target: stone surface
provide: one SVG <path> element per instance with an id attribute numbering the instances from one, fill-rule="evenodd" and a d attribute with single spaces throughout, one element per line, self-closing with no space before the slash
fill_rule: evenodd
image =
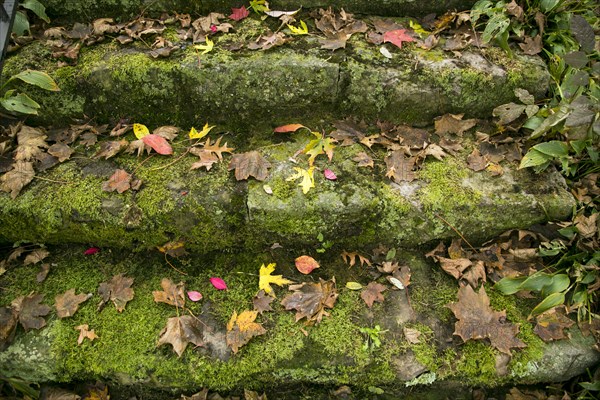
<path id="1" fill-rule="evenodd" d="M 526 320 L 531 307 L 511 296 L 507 298 L 488 287 L 491 304 L 496 309 L 509 308 L 508 320 L 520 324 L 520 337 L 528 347 L 514 351 L 504 376 L 494 373 L 496 352 L 485 342 L 462 342 L 452 335 L 455 320 L 444 305 L 456 300 L 457 282 L 415 253 L 398 252 L 397 261 L 410 266 L 413 274 L 410 287 L 411 304 L 398 300 L 410 296 L 404 291 L 386 290 L 384 302 L 367 309 L 358 292 L 344 289 L 345 282 L 352 280 L 365 284 L 372 279 L 357 268 L 374 270 L 374 266 L 347 268 L 336 254 L 315 255 L 322 265 L 308 277 L 293 269 L 293 260 L 297 253 L 280 249 L 266 253 L 228 254 L 199 257 L 192 255 L 171 260 L 184 275 L 167 266 L 161 254 L 148 252 L 136 254 L 105 249 L 92 256 L 84 256 L 85 246 L 72 246 L 62 248 L 50 247 L 51 273 L 42 284 L 35 283 L 36 265 L 11 267 L 0 279 L 2 288 L 10 284 L 11 291 L 0 291 L 0 306 L 8 305 L 17 296 L 35 291 L 45 295 L 45 303 L 52 305 L 55 295 L 75 286 L 79 292 L 95 294 L 72 317 L 58 320 L 52 312 L 47 328 L 26 333 L 19 327 L 14 342 L 0 354 L 0 376 L 21 378 L 29 382 L 67 382 L 78 379 L 110 381 L 112 386 L 152 392 L 161 389 L 196 391 L 203 387 L 224 391 L 246 388 L 276 387 L 282 385 L 321 384 L 335 386 L 350 384 L 357 391 L 380 385 L 388 394 L 399 396 L 408 391 L 417 390 L 427 382 L 491 387 L 522 382 L 557 382 L 579 373 L 600 360 L 592 339 L 582 339 L 576 328 L 571 330 L 572 339 L 546 344 L 533 334 L 533 325 Z M 271 304 L 275 310 L 258 316 L 258 320 L 267 330 L 266 334 L 252 339 L 235 354 L 223 345 L 225 326 L 233 312 L 252 308 L 252 298 L 258 290 L 257 270 L 264 262 L 277 262 L 276 272 L 296 282 L 310 282 L 314 279 L 336 279 L 339 296 L 330 314 L 315 326 L 294 321 L 294 313 L 284 309 L 279 302 L 289 291 L 276 287 L 277 300 Z M 163 277 L 184 282 L 187 289 L 200 290 L 204 296 L 202 303 L 187 302 L 186 307 L 203 321 L 205 347 L 189 346 L 179 359 L 169 345 L 155 347 L 168 318 L 178 315 L 174 307 L 153 301 L 152 291 L 159 289 Z M 134 297 L 120 314 L 111 303 L 98 312 L 97 286 L 119 272 L 133 278 Z M 382 326 L 381 347 L 364 347 L 365 338 L 359 328 Z M 87 323 L 100 338 L 78 346 L 76 326 Z M 407 344 L 402 332 L 405 327 L 419 330 L 421 343 Z M 208 282 L 210 276 L 219 276 L 227 282 L 229 291 L 216 291 Z M 405 313 L 397 308 L 413 307 L 411 320 L 398 320 L 393 315 Z M 180 308 L 179 315 L 189 312 Z"/>
<path id="2" fill-rule="evenodd" d="M 147 14 L 157 14 L 164 11 L 171 11 L 176 10 L 180 12 L 199 13 L 217 12 L 230 13 L 232 7 L 248 6 L 248 2 L 239 0 L 195 0 L 191 1 L 177 0 L 85 0 L 73 1 L 47 0 L 45 4 L 50 17 L 79 21 L 105 17 L 121 17 L 127 15 L 133 16 L 143 12 Z M 273 0 L 268 2 L 271 10 L 295 10 L 301 7 L 306 8 L 316 8 L 332 6 L 338 8 L 343 8 L 349 12 L 368 14 L 399 16 L 410 15 L 414 16 L 432 13 L 442 14 L 449 10 L 467 10 L 474 4 L 476 0 L 437 0 L 433 1 L 397 0 L 383 0 L 366 2 L 362 0 L 336 0 L 332 1 L 316 0 Z"/>

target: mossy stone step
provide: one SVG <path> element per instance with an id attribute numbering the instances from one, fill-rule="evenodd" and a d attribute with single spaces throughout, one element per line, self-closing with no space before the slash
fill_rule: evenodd
<path id="1" fill-rule="evenodd" d="M 83 255 L 85 247 L 71 246 L 67 248 L 50 248 L 50 273 L 44 282 L 36 283 L 37 265 L 11 267 L 0 279 L 0 287 L 11 289 L 0 292 L 0 306 L 8 306 L 16 297 L 34 292 L 45 295 L 43 303 L 53 306 L 55 296 L 73 288 L 79 293 L 92 293 L 94 297 L 82 304 L 72 318 L 58 319 L 54 311 L 47 316 L 47 327 L 25 333 L 20 327 L 12 344 L 0 354 L 0 376 L 7 378 L 18 377 L 29 383 L 62 382 L 97 379 L 108 382 L 114 399 L 129 398 L 118 391 L 147 399 L 175 397 L 181 391 L 192 393 L 204 387 L 225 392 L 245 388 L 263 391 L 287 385 L 352 385 L 356 395 L 370 387 L 382 387 L 390 397 L 400 398 L 436 380 L 440 388 L 458 386 L 465 391 L 471 385 L 481 387 L 542 382 L 559 382 L 582 373 L 600 360 L 599 353 L 593 349 L 594 337 L 584 337 L 576 327 L 569 329 L 569 339 L 546 343 L 536 336 L 527 316 L 536 300 L 530 301 L 502 295 L 488 287 L 487 292 L 494 310 L 507 310 L 507 321 L 520 325 L 518 336 L 528 347 L 512 350 L 510 361 L 484 341 L 463 342 L 453 336 L 455 319 L 445 305 L 456 301 L 457 282 L 417 254 L 400 252 L 396 256 L 397 261 L 412 268 L 410 291 L 387 289 L 384 301 L 368 309 L 358 292 L 345 289 L 346 281 L 357 281 L 365 285 L 373 279 L 364 267 L 347 267 L 336 254 L 318 256 L 322 265 L 309 276 L 300 274 L 293 266 L 293 258 L 299 255 L 279 248 L 267 253 L 222 254 L 214 258 L 191 256 L 173 262 L 186 276 L 169 267 L 161 255 L 135 254 L 106 249 L 92 256 Z M 294 311 L 285 311 L 279 301 L 289 292 L 284 288 L 274 288 L 278 298 L 271 305 L 274 310 L 257 316 L 267 333 L 253 338 L 235 354 L 224 344 L 226 325 L 234 311 L 252 310 L 252 299 L 258 290 L 258 271 L 261 263 L 277 262 L 276 273 L 300 283 L 335 278 L 339 296 L 328 316 L 314 326 L 294 321 Z M 185 282 L 186 290 L 198 290 L 205 296 L 200 303 L 186 302 L 186 307 L 203 321 L 204 346 L 194 348 L 190 344 L 179 359 L 169 344 L 157 347 L 161 331 L 168 319 L 178 315 L 174 306 L 154 302 L 152 292 L 160 290 L 162 278 Z M 102 311 L 97 311 L 99 284 L 120 273 L 133 279 L 134 297 L 120 314 L 110 301 Z M 365 337 L 359 329 L 381 326 L 381 347 L 364 347 Z M 100 338 L 77 345 L 78 325 L 86 324 Z M 411 328 L 420 331 L 420 343 L 407 343 L 402 328 Z M 222 277 L 230 288 L 225 291 L 216 291 L 207 280 L 214 276 Z"/>
<path id="2" fill-rule="evenodd" d="M 446 113 L 464 113 L 469 117 L 488 118 L 495 107 L 515 100 L 514 89 L 523 87 L 537 98 L 545 96 L 549 83 L 549 75 L 541 58 L 517 54 L 511 59 L 498 48 L 464 50 L 460 55 L 440 50 L 425 51 L 418 48 L 388 49 L 394 54 L 392 59 L 385 58 L 377 47 L 354 35 L 346 49 L 334 51 L 321 50 L 316 36 L 296 40 L 288 45 L 266 51 L 227 51 L 225 47 L 251 31 L 257 35 L 264 26 L 255 19 L 242 20 L 236 32 L 215 37 L 215 49 L 201 58 L 189 43 L 176 43 L 180 48 L 165 59 L 152 59 L 147 48 L 110 43 L 83 49 L 76 66 L 57 66 L 49 48 L 38 42 L 26 47 L 7 59 L 3 74 L 4 78 L 27 68 L 46 70 L 56 79 L 62 91 L 51 93 L 27 88 L 29 92 L 43 107 L 36 122 L 47 125 L 64 125 L 74 118 L 93 117 L 98 123 L 115 122 L 122 117 L 154 126 L 172 124 L 185 127 L 202 125 L 206 122 L 247 131 L 254 127 L 271 127 L 292 122 L 307 115 L 316 121 L 328 116 L 343 117 L 350 115 L 360 118 L 430 125 L 433 118 Z"/>
<path id="3" fill-rule="evenodd" d="M 559 173 L 551 170 L 539 175 L 527 170 L 515 171 L 516 165 L 505 163 L 502 176 L 493 176 L 489 171 L 473 172 L 466 167 L 466 155 L 425 161 L 415 181 L 396 184 L 385 178 L 383 162 L 379 160 L 374 169 L 358 167 L 353 158 L 365 148 L 359 144 L 336 148 L 332 162 L 328 163 L 320 157 L 316 159 L 315 188 L 304 195 L 297 182 L 288 181 L 296 165 L 288 159 L 308 143 L 309 135 L 297 134 L 283 142 L 256 149 L 272 165 L 266 181 L 237 181 L 227 167 L 230 155 L 209 171 L 189 169 L 198 158 L 188 154 L 174 162 L 186 149 L 178 145 L 173 157 L 154 156 L 142 162 L 141 158 L 123 155 L 107 161 L 92 158 L 93 148 L 53 168 L 33 182 L 13 200 L 8 193 L 0 193 L 0 242 L 81 243 L 138 250 L 150 249 L 172 240 L 184 241 L 188 249 L 203 253 L 237 247 L 261 249 L 276 243 L 291 247 L 320 246 L 317 236 L 349 250 L 380 244 L 409 247 L 455 236 L 458 229 L 468 240 L 478 243 L 511 228 L 526 228 L 535 223 L 568 218 L 575 202 Z M 125 169 L 143 182 L 141 189 L 120 194 L 102 191 L 102 185 L 117 168 Z M 336 181 L 325 180 L 322 171 L 331 168 L 339 176 Z"/>
<path id="4" fill-rule="evenodd" d="M 82 0 L 74 1 L 48 0 L 44 3 L 47 8 L 47 12 L 51 17 L 80 22 L 87 21 L 97 18 L 135 16 L 142 13 L 152 15 L 175 10 L 195 14 L 205 14 L 211 12 L 221 12 L 229 15 L 233 6 L 237 8 L 244 5 L 249 9 L 249 1 L 235 0 L 156 0 L 150 2 L 146 0 Z M 273 0 L 268 2 L 271 10 L 284 10 L 291 11 L 301 8 L 326 8 L 330 6 L 338 8 L 343 8 L 348 12 L 364 14 L 395 16 L 423 16 L 430 13 L 444 14 L 446 11 L 469 10 L 476 0 L 430 0 L 426 1 L 404 0 L 381 0 L 375 1 L 353 0 L 335 0 L 331 1 L 317 0 Z"/>

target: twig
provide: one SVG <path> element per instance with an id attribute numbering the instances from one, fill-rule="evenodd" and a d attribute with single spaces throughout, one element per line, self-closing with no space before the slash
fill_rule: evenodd
<path id="1" fill-rule="evenodd" d="M 187 276 L 188 274 L 182 271 L 177 268 L 171 263 L 170 262 L 167 257 L 167 255 L 166 253 L 164 254 L 165 258 L 165 262 L 172 268 L 176 271 L 182 274 Z"/>
<path id="2" fill-rule="evenodd" d="M 190 147 L 188 147 L 187 150 L 176 159 L 173 161 L 167 164 L 162 166 L 149 169 L 149 171 L 154 171 L 163 169 L 168 167 L 178 162 L 179 161 L 186 155 L 190 152 Z"/>
<path id="3" fill-rule="evenodd" d="M 441 220 L 450 227 L 453 231 L 457 233 L 460 237 L 473 251 L 477 251 L 463 235 L 451 224 L 445 219 L 438 214 L 436 213 L 434 213 L 435 216 Z"/>
<path id="4" fill-rule="evenodd" d="M 47 178 L 45 178 L 35 175 L 34 178 L 50 182 L 64 184 L 72 185 L 74 183 L 72 182 L 55 180 Z"/>

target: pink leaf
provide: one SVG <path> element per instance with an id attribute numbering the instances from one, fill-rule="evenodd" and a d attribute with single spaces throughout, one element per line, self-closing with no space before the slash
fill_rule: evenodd
<path id="1" fill-rule="evenodd" d="M 143 137 L 142 136 L 142 141 L 153 149 L 159 154 L 164 155 L 169 155 L 173 154 L 173 150 L 167 141 L 162 137 L 156 134 L 149 134 Z"/>
<path id="2" fill-rule="evenodd" d="M 187 293 L 188 297 L 191 301 L 196 302 L 202 299 L 202 297 L 203 297 L 201 293 L 197 291 L 188 291 Z"/>
<path id="3" fill-rule="evenodd" d="M 210 27 L 210 29 L 212 33 L 216 33 L 218 30 L 216 26 L 217 25 L 211 24 Z"/>
<path id="4" fill-rule="evenodd" d="M 331 170 L 329 169 L 325 169 L 324 171 L 324 175 L 326 179 L 331 180 L 336 180 L 337 178 L 336 174 Z"/>
<path id="5" fill-rule="evenodd" d="M 97 253 L 101 250 L 100 249 L 96 247 L 92 247 L 85 250 L 84 255 L 92 255 Z"/>
<path id="6" fill-rule="evenodd" d="M 209 280 L 214 287 L 219 290 L 227 290 L 227 286 L 223 279 L 216 277 L 211 277 Z"/>
<path id="7" fill-rule="evenodd" d="M 240 7 L 242 8 L 233 8 L 232 6 L 232 14 L 228 17 L 231 19 L 237 21 L 241 20 L 245 18 L 249 15 L 249 11 L 245 8 L 245 6 Z"/>
<path id="8" fill-rule="evenodd" d="M 416 40 L 410 36 L 406 34 L 406 29 L 400 29 L 398 30 L 389 31 L 384 33 L 384 43 L 390 42 L 400 48 L 402 47 L 402 42 L 413 42 Z"/>

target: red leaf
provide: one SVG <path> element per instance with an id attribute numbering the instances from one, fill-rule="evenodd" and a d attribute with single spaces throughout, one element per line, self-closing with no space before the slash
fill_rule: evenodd
<path id="1" fill-rule="evenodd" d="M 217 289 L 220 290 L 227 290 L 227 286 L 223 279 L 216 277 L 212 277 L 209 279 L 211 284 Z"/>
<path id="2" fill-rule="evenodd" d="M 406 29 L 399 29 L 397 30 L 389 31 L 384 33 L 384 43 L 390 42 L 400 48 L 402 47 L 402 42 L 413 42 L 416 40 L 410 36 L 406 34 Z"/>
<path id="3" fill-rule="evenodd" d="M 84 253 L 84 255 L 92 255 L 97 253 L 101 250 L 99 248 L 95 247 L 90 247 L 92 248 L 88 248 Z"/>
<path id="4" fill-rule="evenodd" d="M 249 11 L 245 8 L 245 6 L 240 7 L 242 8 L 233 8 L 232 6 L 232 14 L 228 17 L 231 19 L 237 21 L 241 20 L 245 18 L 249 15 Z"/>
<path id="5" fill-rule="evenodd" d="M 325 169 L 324 171 L 324 175 L 326 179 L 331 180 L 336 180 L 337 178 L 336 174 L 331 170 L 329 169 Z"/>
<path id="6" fill-rule="evenodd" d="M 280 126 L 274 129 L 274 132 L 281 133 L 295 132 L 296 131 L 301 128 L 304 128 L 305 126 L 301 124 L 290 124 L 286 125 Z"/>
<path id="7" fill-rule="evenodd" d="M 173 154 L 173 150 L 167 141 L 162 137 L 156 134 L 148 134 L 142 138 L 142 141 L 153 149 L 159 154 L 164 155 L 169 155 Z"/>

